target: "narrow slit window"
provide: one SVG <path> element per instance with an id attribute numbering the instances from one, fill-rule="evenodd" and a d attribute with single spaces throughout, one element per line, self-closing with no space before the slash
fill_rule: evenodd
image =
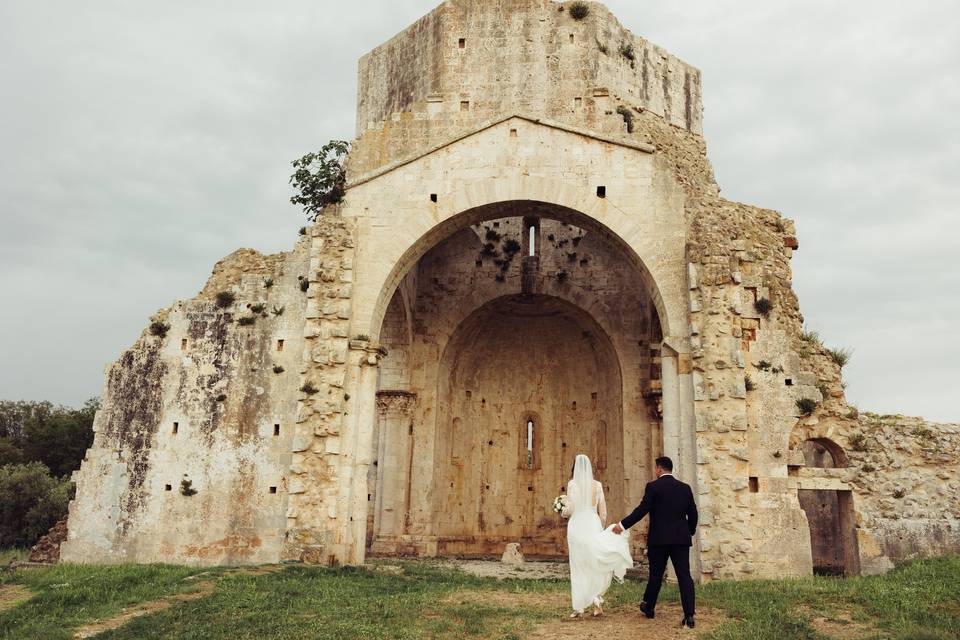
<path id="1" fill-rule="evenodd" d="M 176 435 L 178 432 L 179 427 L 179 423 L 177 422 L 173 422 L 172 429 L 172 434 Z"/>
<path id="2" fill-rule="evenodd" d="M 460 38 L 458 42 L 458 48 L 461 49 L 465 49 L 465 44 L 466 42 L 465 38 Z"/>
<path id="3" fill-rule="evenodd" d="M 534 440 L 535 424 L 532 419 L 527 421 L 527 469 L 533 469 L 533 456 Z"/>
<path id="4" fill-rule="evenodd" d="M 605 198 L 606 196 L 606 187 L 604 186 L 598 186 L 597 189 L 597 197 L 601 198 Z"/>
<path id="5" fill-rule="evenodd" d="M 279 436 L 280 434 L 280 424 L 274 424 L 273 435 L 275 436 Z"/>
<path id="6" fill-rule="evenodd" d="M 529 256 L 536 256 L 536 231 L 537 233 L 536 225 L 531 225 L 528 230 L 529 240 Z"/>
<path id="7" fill-rule="evenodd" d="M 185 338 L 181 340 L 181 351 L 186 351 L 187 349 L 188 342 L 186 338 Z"/>
<path id="8" fill-rule="evenodd" d="M 431 194 L 430 197 L 431 202 L 435 203 L 438 202 L 438 195 L 434 193 L 435 194 Z"/>
<path id="9" fill-rule="evenodd" d="M 277 341 L 277 345 L 276 349 L 278 352 L 282 352 L 284 348 L 284 340 L 282 339 L 278 339 Z"/>

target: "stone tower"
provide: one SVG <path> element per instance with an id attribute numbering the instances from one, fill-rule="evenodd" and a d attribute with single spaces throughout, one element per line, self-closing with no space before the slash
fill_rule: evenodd
<path id="1" fill-rule="evenodd" d="M 722 200 L 705 155 L 699 71 L 626 29 L 600 3 L 576 18 L 567 3 L 538 0 L 450 0 L 360 60 L 356 137 L 348 162 L 348 191 L 289 252 L 268 257 L 243 249 L 220 261 L 200 295 L 159 312 L 137 343 L 109 368 L 94 442 L 80 471 L 62 558 L 80 562 L 161 561 L 206 564 L 278 562 L 361 563 L 367 555 L 489 556 L 518 541 L 528 556 L 563 556 L 564 525 L 549 509 L 578 453 L 590 454 L 615 518 L 639 501 L 657 455 L 674 457 L 678 475 L 694 487 L 702 515 L 695 555 L 701 579 L 882 571 L 898 558 L 960 549 L 960 428 L 888 416 L 859 416 L 845 403 L 839 366 L 816 339 L 802 333 L 802 317 L 791 284 L 790 258 L 798 246 L 793 223 L 773 211 Z"/>

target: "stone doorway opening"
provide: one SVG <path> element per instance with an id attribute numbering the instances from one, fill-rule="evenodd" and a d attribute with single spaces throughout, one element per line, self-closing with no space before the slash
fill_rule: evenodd
<path id="1" fill-rule="evenodd" d="M 798 489 L 799 504 L 806 514 L 810 531 L 813 568 L 814 575 L 831 576 L 847 576 L 860 574 L 853 497 L 851 490 L 821 489 Z M 801 444 L 801 448 L 807 468 L 832 469 L 846 466 L 846 456 L 837 444 L 827 439 L 810 439 Z"/>
<path id="2" fill-rule="evenodd" d="M 497 216 L 464 225 L 433 245 L 405 274 L 387 306 L 379 338 L 386 354 L 380 364 L 377 398 L 378 413 L 368 484 L 367 551 L 374 555 L 498 557 L 509 542 L 519 542 L 527 557 L 550 558 L 566 555 L 564 522 L 550 510 L 553 499 L 566 486 L 574 456 L 583 452 L 593 459 L 596 477 L 604 483 L 611 518 L 640 499 L 655 457 L 663 453 L 660 349 L 663 337 L 656 305 L 632 259 L 610 234 L 595 230 L 582 217 L 570 222 L 546 207 L 517 203 L 495 207 Z"/>

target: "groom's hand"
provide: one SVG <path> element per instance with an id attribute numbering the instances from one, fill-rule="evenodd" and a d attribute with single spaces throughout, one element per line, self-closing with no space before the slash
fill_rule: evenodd
<path id="1" fill-rule="evenodd" d="M 614 533 L 618 535 L 621 534 L 624 530 L 622 526 L 619 523 L 615 525 L 614 526 L 612 530 L 613 532 Z"/>

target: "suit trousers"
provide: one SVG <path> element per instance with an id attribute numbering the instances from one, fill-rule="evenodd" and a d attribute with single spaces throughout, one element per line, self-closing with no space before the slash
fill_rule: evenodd
<path id="1" fill-rule="evenodd" d="M 678 581 L 683 611 L 685 617 L 693 616 L 695 612 L 695 596 L 694 585 L 690 572 L 689 558 L 690 546 L 684 545 L 658 545 L 648 547 L 649 569 L 650 573 L 644 596 L 644 600 L 652 610 L 656 605 L 657 600 L 663 581 L 668 559 L 672 562 Z"/>

